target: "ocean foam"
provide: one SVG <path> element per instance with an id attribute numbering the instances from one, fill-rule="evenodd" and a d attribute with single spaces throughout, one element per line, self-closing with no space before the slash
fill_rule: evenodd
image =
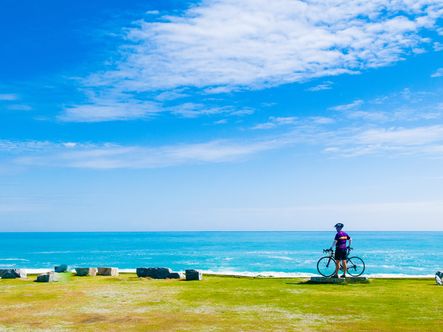
<path id="1" fill-rule="evenodd" d="M 206 270 L 201 270 L 202 274 L 234 276 L 255 277 L 285 278 L 307 278 L 311 277 L 320 276 L 318 274 L 302 272 L 286 272 L 268 271 L 260 272 L 240 271 L 224 270 L 220 271 Z M 387 274 L 380 273 L 376 274 L 363 274 L 364 277 L 372 278 L 376 279 L 377 278 L 401 279 L 410 278 L 432 278 L 435 276 L 432 274 L 427 275 L 407 274 Z M 31 268 L 25 268 L 25 271 L 29 274 L 36 274 L 45 273 L 54 270 L 49 268 L 37 268 L 39 269 Z M 135 273 L 137 269 L 119 269 L 119 273 Z M 72 273 L 75 270 L 71 270 Z"/>

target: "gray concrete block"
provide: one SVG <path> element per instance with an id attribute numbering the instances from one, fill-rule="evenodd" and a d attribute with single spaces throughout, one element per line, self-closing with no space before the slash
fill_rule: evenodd
<path id="1" fill-rule="evenodd" d="M 136 271 L 138 277 L 147 277 L 155 279 L 166 279 L 172 272 L 173 271 L 169 268 L 137 268 Z"/>
<path id="2" fill-rule="evenodd" d="M 104 276 L 118 276 L 119 274 L 118 268 L 112 267 L 98 267 L 97 270 L 97 275 Z"/>
<path id="3" fill-rule="evenodd" d="M 183 273 L 177 272 L 173 272 L 168 275 L 169 280 L 170 279 L 185 279 L 185 275 Z"/>
<path id="4" fill-rule="evenodd" d="M 187 281 L 194 280 L 202 280 L 203 276 L 202 273 L 196 270 L 187 270 L 185 271 L 186 279 Z"/>
<path id="5" fill-rule="evenodd" d="M 97 272 L 97 268 L 75 268 L 76 275 L 79 276 L 96 276 Z"/>
<path id="6" fill-rule="evenodd" d="M 0 278 L 5 279 L 26 278 L 27 276 L 26 271 L 22 269 L 0 269 Z"/>
<path id="7" fill-rule="evenodd" d="M 68 270 L 68 266 L 66 264 L 62 264 L 58 266 L 55 266 L 54 268 L 54 272 L 59 273 L 63 273 L 67 271 Z"/>
<path id="8" fill-rule="evenodd" d="M 54 282 L 58 281 L 57 276 L 54 272 L 48 272 L 46 273 L 45 273 L 38 275 L 35 281 L 38 282 Z"/>

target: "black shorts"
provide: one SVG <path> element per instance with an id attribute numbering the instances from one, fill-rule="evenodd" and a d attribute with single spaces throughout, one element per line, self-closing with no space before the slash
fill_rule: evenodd
<path id="1" fill-rule="evenodd" d="M 347 253 L 347 249 L 336 248 L 335 255 L 334 259 L 335 258 L 337 260 L 346 260 Z"/>

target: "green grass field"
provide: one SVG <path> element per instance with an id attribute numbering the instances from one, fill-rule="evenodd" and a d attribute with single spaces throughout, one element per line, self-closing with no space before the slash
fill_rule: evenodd
<path id="1" fill-rule="evenodd" d="M 432 279 L 373 279 L 369 284 L 321 285 L 306 284 L 303 279 L 257 278 L 242 278 L 218 276 L 205 276 L 203 281 L 154 280 L 137 278 L 134 274 L 124 274 L 119 277 L 67 277 L 65 281 L 54 283 L 34 283 L 32 276 L 27 280 L 0 280 L 0 331 L 62 331 L 66 330 L 89 331 L 105 330 L 112 331 L 340 331 L 441 331 L 443 327 L 443 287 L 437 287 Z"/>

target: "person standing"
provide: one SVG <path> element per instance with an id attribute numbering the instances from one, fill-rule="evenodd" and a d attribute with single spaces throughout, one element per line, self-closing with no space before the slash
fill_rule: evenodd
<path id="1" fill-rule="evenodd" d="M 346 278 L 347 265 L 346 258 L 348 249 L 350 248 L 352 240 L 348 234 L 342 230 L 344 226 L 342 223 L 338 223 L 334 226 L 337 232 L 334 239 L 332 244 L 331 249 L 335 246 L 335 254 L 336 268 L 333 277 L 338 278 L 338 273 L 340 266 L 340 261 L 342 262 L 343 270 L 343 274 L 341 278 Z M 347 246 L 347 241 L 349 241 L 349 246 Z"/>

